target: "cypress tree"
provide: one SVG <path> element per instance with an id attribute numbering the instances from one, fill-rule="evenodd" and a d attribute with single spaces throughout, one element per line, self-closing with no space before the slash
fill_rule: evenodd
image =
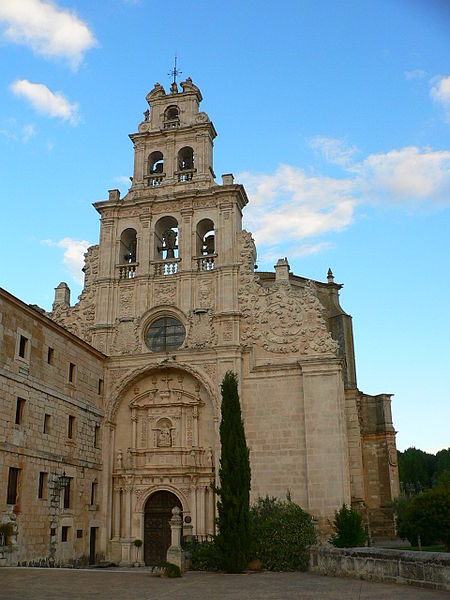
<path id="1" fill-rule="evenodd" d="M 242 572 L 248 563 L 250 543 L 249 518 L 249 497 L 251 477 L 249 459 L 249 451 L 246 442 L 238 392 L 236 375 L 229 370 L 225 375 L 221 385 L 222 396 L 220 433 L 221 447 L 221 454 L 219 475 L 221 488 L 215 489 L 219 496 L 218 505 L 218 527 L 219 531 L 217 541 L 222 569 L 229 573 Z"/>

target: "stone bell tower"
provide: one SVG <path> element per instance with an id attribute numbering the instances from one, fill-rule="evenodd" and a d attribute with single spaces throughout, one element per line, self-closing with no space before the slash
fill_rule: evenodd
<path id="1" fill-rule="evenodd" d="M 147 96 L 148 107 L 136 133 L 130 135 L 135 150 L 134 169 L 131 188 L 122 200 L 118 190 L 110 190 L 108 200 L 93 204 L 101 216 L 96 312 L 92 343 L 109 355 L 156 352 L 156 346 L 148 342 L 147 328 L 161 315 L 176 320 L 179 334 L 184 329 L 183 342 L 175 348 L 175 342 L 162 350 L 181 350 L 231 345 L 239 343 L 237 285 L 242 209 L 248 202 L 243 186 L 234 184 L 232 175 L 223 175 L 222 185 L 216 184 L 213 166 L 213 143 L 216 133 L 214 126 L 206 113 L 199 110 L 202 94 L 189 77 L 180 87 L 174 82 L 168 94 L 158 82 Z"/>

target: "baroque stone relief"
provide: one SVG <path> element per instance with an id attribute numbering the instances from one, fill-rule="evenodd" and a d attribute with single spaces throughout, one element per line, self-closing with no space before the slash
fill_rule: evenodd
<path id="1" fill-rule="evenodd" d="M 138 350 L 139 342 L 137 331 L 137 325 L 135 321 L 131 319 L 127 320 L 120 320 L 116 323 L 112 347 L 112 352 L 116 354 L 130 354 Z"/>
<path id="2" fill-rule="evenodd" d="M 99 246 L 95 245 L 88 248 L 84 256 L 85 260 L 84 268 L 85 278 L 84 287 L 78 299 L 78 303 L 69 308 L 58 306 L 49 314 L 50 318 L 88 343 L 96 344 L 93 338 L 91 328 L 94 326 L 96 297 L 95 284 L 98 273 L 98 268 Z"/>
<path id="3" fill-rule="evenodd" d="M 315 286 L 312 281 L 308 281 L 302 290 L 290 286 L 288 282 L 274 283 L 270 287 L 264 288 L 258 282 L 257 276 L 254 272 L 254 264 L 256 252 L 253 240 L 248 232 L 243 231 L 240 240 L 242 263 L 239 275 L 239 300 L 242 317 L 241 324 L 241 342 L 248 345 L 255 344 L 270 352 L 283 354 L 298 353 L 307 355 L 324 354 L 335 354 L 338 348 L 338 344 L 327 330 L 323 306 L 318 299 Z"/>
<path id="4" fill-rule="evenodd" d="M 195 311 L 189 311 L 188 316 L 189 325 L 187 339 L 186 337 L 185 347 L 192 348 L 203 348 L 212 346 L 217 343 L 217 329 L 214 322 L 212 310 L 208 309 L 201 312 Z"/>
<path id="5" fill-rule="evenodd" d="M 154 305 L 164 304 L 167 305 L 176 305 L 176 294 L 177 288 L 175 282 L 163 282 L 165 283 L 156 284 L 154 288 Z"/>

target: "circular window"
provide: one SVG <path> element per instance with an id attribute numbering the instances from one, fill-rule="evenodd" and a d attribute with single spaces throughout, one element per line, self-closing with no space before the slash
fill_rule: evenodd
<path id="1" fill-rule="evenodd" d="M 185 329 L 183 325 L 178 319 L 171 317 L 161 317 L 151 323 L 146 332 L 145 337 L 145 342 L 148 348 L 154 352 L 164 352 L 177 349 L 183 344 L 185 337 Z"/>

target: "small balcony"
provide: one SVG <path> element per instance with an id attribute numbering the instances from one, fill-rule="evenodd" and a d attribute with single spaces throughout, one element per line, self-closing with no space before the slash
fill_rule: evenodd
<path id="1" fill-rule="evenodd" d="M 167 118 L 163 123 L 164 129 L 177 128 L 180 126 L 180 120 L 177 116 L 173 118 Z"/>
<path id="2" fill-rule="evenodd" d="M 155 276 L 167 276 L 174 275 L 178 272 L 179 266 L 181 259 L 178 258 L 174 259 L 170 259 L 161 261 L 157 261 L 153 262 L 153 272 Z"/>
<path id="3" fill-rule="evenodd" d="M 162 184 L 165 177 L 165 173 L 154 173 L 149 175 L 145 175 L 144 177 L 147 181 L 148 188 L 149 187 L 156 187 L 161 185 Z"/>
<path id="4" fill-rule="evenodd" d="M 139 264 L 135 262 L 133 263 L 121 264 L 116 267 L 118 271 L 120 280 L 129 279 L 134 279 L 136 275 L 136 270 L 138 265 Z"/>
<path id="5" fill-rule="evenodd" d="M 214 269 L 215 258 L 217 257 L 217 254 L 207 254 L 201 256 L 193 257 L 197 264 L 197 271 L 203 272 L 206 271 L 210 271 Z"/>
<path id="6" fill-rule="evenodd" d="M 186 169 L 179 171 L 175 171 L 174 175 L 177 179 L 178 182 L 188 182 L 192 181 L 193 178 L 195 173 L 196 173 L 196 169 Z"/>

